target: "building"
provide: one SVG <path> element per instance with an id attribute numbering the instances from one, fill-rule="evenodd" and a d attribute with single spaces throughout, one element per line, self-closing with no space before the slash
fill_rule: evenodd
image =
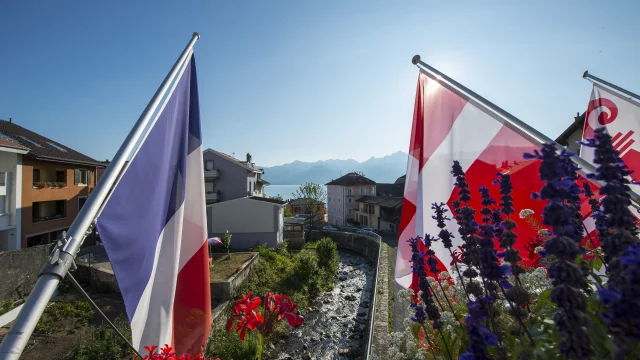
<path id="1" fill-rule="evenodd" d="M 255 167 L 251 155 L 247 153 L 246 161 L 239 160 L 229 155 L 210 149 L 206 149 L 203 154 L 206 200 L 208 204 L 226 201 L 253 196 L 264 197 L 264 186 L 270 184 L 262 178 L 263 170 Z"/>
<path id="2" fill-rule="evenodd" d="M 403 202 L 404 186 L 406 176 L 402 175 L 393 184 L 381 183 L 376 184 L 376 196 L 369 195 L 363 196 L 357 198 L 358 208 L 355 212 L 355 219 L 361 226 L 374 228 L 381 231 L 396 233 L 398 231 Z"/>
<path id="3" fill-rule="evenodd" d="M 21 164 L 17 162 L 16 181 L 21 183 L 21 196 L 16 195 L 16 211 L 20 220 L 20 247 L 26 247 L 54 242 L 68 229 L 95 186 L 97 177 L 97 171 L 103 164 L 91 158 L 61 144 L 15 124 L 11 121 L 0 120 L 0 136 L 29 150 L 22 155 Z M 95 232 L 85 240 L 86 245 L 95 243 Z"/>
<path id="4" fill-rule="evenodd" d="M 375 196 L 368 196 L 359 197 L 356 201 L 360 207 L 355 210 L 355 219 L 361 226 L 373 228 L 382 231 L 397 232 L 402 209 L 403 197 Z"/>
<path id="5" fill-rule="evenodd" d="M 21 174 L 22 158 L 29 150 L 17 142 L 4 137 L 0 137 L 0 251 L 16 250 L 21 248 L 21 210 L 22 183 Z"/>
<path id="6" fill-rule="evenodd" d="M 357 197 L 367 195 L 376 195 L 376 182 L 366 177 L 361 173 L 351 172 L 326 184 L 327 188 L 328 223 L 341 226 L 346 225 L 348 221 L 355 221 L 354 213 L 359 207 L 355 200 Z"/>
<path id="7" fill-rule="evenodd" d="M 317 215 L 319 219 L 324 219 L 326 210 L 325 207 L 325 203 L 308 198 L 300 198 L 298 199 L 290 200 L 285 206 L 293 216 L 298 215 L 309 215 L 313 214 Z"/>
<path id="8" fill-rule="evenodd" d="M 227 230 L 232 234 L 231 247 L 235 249 L 250 249 L 257 245 L 265 244 L 269 247 L 276 247 L 283 242 L 284 230 L 284 202 L 277 200 L 254 196 L 234 199 L 207 205 L 207 222 L 209 237 L 222 237 Z"/>
<path id="9" fill-rule="evenodd" d="M 580 116 L 579 112 L 575 118 L 574 116 L 574 121 L 556 140 L 559 144 L 564 146 L 570 151 L 580 155 L 580 145 L 577 143 L 582 140 L 582 135 L 585 122 L 585 111 Z"/>

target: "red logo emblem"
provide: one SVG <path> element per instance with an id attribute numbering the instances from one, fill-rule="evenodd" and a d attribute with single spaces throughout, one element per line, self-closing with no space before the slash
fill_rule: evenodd
<path id="1" fill-rule="evenodd" d="M 618 114 L 618 109 L 614 102 L 608 99 L 604 98 L 598 98 L 589 102 L 587 111 L 586 115 L 589 125 L 594 129 L 601 127 L 613 122 L 617 118 Z M 596 118 L 594 118 L 597 113 L 597 122 L 595 124 Z M 594 110 L 596 113 L 594 114 Z"/>

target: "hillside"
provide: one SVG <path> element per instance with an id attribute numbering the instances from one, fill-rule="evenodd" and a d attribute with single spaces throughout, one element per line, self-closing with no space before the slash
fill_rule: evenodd
<path id="1" fill-rule="evenodd" d="M 274 185 L 296 185 L 310 182 L 324 184 L 349 172 L 356 171 L 363 172 L 365 176 L 377 182 L 384 183 L 394 182 L 398 177 L 404 175 L 406 171 L 407 154 L 400 151 L 380 158 L 372 157 L 362 163 L 352 159 L 345 160 L 335 159 L 323 160 L 315 162 L 309 162 L 295 161 L 291 163 L 270 167 L 261 167 L 265 170 L 264 178 Z"/>

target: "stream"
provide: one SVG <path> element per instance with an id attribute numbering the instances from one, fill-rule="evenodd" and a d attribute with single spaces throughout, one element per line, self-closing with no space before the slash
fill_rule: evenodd
<path id="1" fill-rule="evenodd" d="M 281 360 L 300 359 L 328 360 L 339 359 L 364 359 L 367 332 L 366 332 L 374 279 L 374 264 L 361 255 L 350 251 L 339 250 L 340 261 L 337 279 L 333 290 L 322 294 L 313 302 L 307 312 L 303 314 L 304 322 L 301 326 L 292 330 L 288 339 L 283 339 L 277 344 L 266 350 L 272 355 L 264 358 Z"/>

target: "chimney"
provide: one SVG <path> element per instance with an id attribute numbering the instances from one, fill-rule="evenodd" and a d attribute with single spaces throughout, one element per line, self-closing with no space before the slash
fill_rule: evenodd
<path id="1" fill-rule="evenodd" d="M 246 160 L 248 164 L 251 164 L 252 157 L 250 153 L 247 153 L 246 156 Z"/>
<path id="2" fill-rule="evenodd" d="M 12 119 L 10 116 L 9 123 L 12 124 Z"/>

